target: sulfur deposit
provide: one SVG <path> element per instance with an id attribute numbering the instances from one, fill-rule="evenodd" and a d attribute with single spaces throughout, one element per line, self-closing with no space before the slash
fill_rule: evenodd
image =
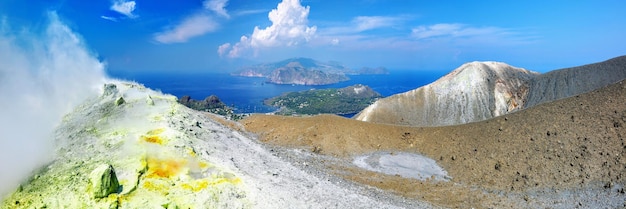
<path id="1" fill-rule="evenodd" d="M 56 157 L 47 165 L 36 171 L 30 179 L 5 198 L 0 208 L 223 208 L 342 208 L 357 207 L 398 208 L 415 206 L 428 207 L 429 204 L 392 202 L 367 196 L 363 187 L 355 187 L 340 181 L 332 181 L 322 176 L 310 174 L 275 155 L 271 150 L 242 134 L 215 122 L 205 115 L 178 104 L 175 97 L 156 92 L 135 83 L 116 81 L 105 85 L 101 95 L 92 97 L 66 116 L 56 132 Z"/>

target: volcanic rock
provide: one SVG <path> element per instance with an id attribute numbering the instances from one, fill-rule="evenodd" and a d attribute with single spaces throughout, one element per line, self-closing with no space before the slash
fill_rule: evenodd
<path id="1" fill-rule="evenodd" d="M 117 191 L 119 186 L 118 180 L 114 168 L 110 165 L 106 164 L 102 164 L 92 171 L 89 178 L 91 187 L 92 193 L 95 198 L 100 198 L 108 196 L 108 195 Z"/>

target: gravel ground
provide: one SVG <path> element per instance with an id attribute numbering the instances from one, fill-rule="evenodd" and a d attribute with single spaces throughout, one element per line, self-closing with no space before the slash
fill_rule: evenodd
<path id="1" fill-rule="evenodd" d="M 626 141 L 626 82 L 622 81 L 603 88 L 580 95 L 559 100 L 484 121 L 455 126 L 439 127 L 412 127 L 367 123 L 330 115 L 307 117 L 286 117 L 263 115 L 253 115 L 241 121 L 245 129 L 258 135 L 260 141 L 270 145 L 299 149 L 326 156 L 340 159 L 348 164 L 329 164 L 321 170 L 350 181 L 379 188 L 415 201 L 425 201 L 439 206 L 455 208 L 576 208 L 608 208 L 623 207 L 626 199 L 622 186 L 626 184 Z M 451 176 L 450 182 L 432 181 L 422 181 L 397 175 L 389 175 L 358 168 L 351 163 L 356 157 L 375 152 L 396 152 L 415 153 L 431 158 Z"/>

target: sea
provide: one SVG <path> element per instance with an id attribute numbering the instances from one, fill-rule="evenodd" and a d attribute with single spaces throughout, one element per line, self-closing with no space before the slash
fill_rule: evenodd
<path id="1" fill-rule="evenodd" d="M 233 76 L 228 73 L 222 72 L 185 73 L 108 73 L 113 77 L 140 83 L 149 88 L 173 95 L 179 98 L 187 94 L 197 100 L 201 100 L 210 95 L 216 95 L 224 103 L 234 108 L 235 113 L 266 113 L 276 111 L 276 107 L 267 106 L 263 104 L 263 100 L 289 92 L 315 89 L 336 88 L 341 88 L 357 84 L 367 85 L 385 97 L 395 94 L 405 92 L 429 84 L 447 73 L 443 71 L 405 70 L 391 70 L 389 74 L 379 75 L 349 75 L 350 80 L 334 84 L 309 86 L 305 85 L 288 85 L 267 83 L 265 78 L 258 78 Z M 354 114 L 342 115 L 350 118 Z"/>

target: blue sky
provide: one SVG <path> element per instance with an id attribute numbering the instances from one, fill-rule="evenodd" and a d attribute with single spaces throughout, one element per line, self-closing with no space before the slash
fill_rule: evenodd
<path id="1" fill-rule="evenodd" d="M 61 20 L 82 37 L 91 51 L 106 63 L 109 71 L 159 71 L 186 72 L 232 70 L 238 65 L 260 62 L 271 62 L 293 57 L 309 57 L 324 61 L 338 61 L 350 67 L 383 66 L 392 69 L 431 70 L 451 70 L 466 62 L 475 61 L 498 61 L 540 72 L 595 62 L 626 54 L 626 1 L 424 1 L 402 0 L 356 0 L 334 1 L 312 0 L 253 1 L 245 0 L 152 1 L 144 0 L 84 0 L 40 1 L 3 0 L 0 4 L 0 15 L 4 28 L 15 30 L 34 30 L 45 27 L 48 11 L 56 11 Z"/>

